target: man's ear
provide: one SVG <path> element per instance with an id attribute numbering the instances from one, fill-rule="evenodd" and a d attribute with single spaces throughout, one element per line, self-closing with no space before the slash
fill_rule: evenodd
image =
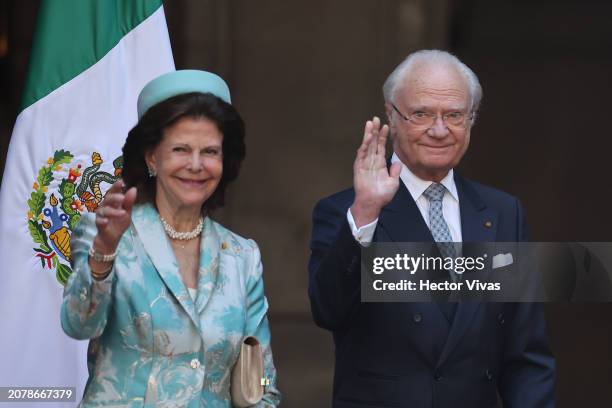
<path id="1" fill-rule="evenodd" d="M 391 103 L 387 102 L 386 101 L 384 105 L 385 107 L 385 111 L 388 124 L 389 123 L 391 123 L 391 118 L 393 111 L 393 109 Z"/>
<path id="2" fill-rule="evenodd" d="M 391 132 L 389 133 L 394 133 L 394 121 L 392 120 L 393 110 L 392 106 L 390 102 L 385 102 L 385 110 L 387 122 Z"/>

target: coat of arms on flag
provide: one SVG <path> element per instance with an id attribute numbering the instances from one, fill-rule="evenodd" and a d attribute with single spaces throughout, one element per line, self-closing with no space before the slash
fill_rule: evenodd
<path id="1" fill-rule="evenodd" d="M 72 230 L 85 210 L 93 212 L 103 199 L 102 182 L 111 185 L 121 176 L 122 162 L 121 155 L 112 162 L 114 170 L 112 174 L 100 169 L 104 162 L 99 152 L 94 152 L 91 156 L 91 164 L 84 168 L 80 163 L 73 167 L 71 162 L 74 156 L 67 150 L 58 150 L 49 158 L 44 166 L 39 169 L 36 181 L 32 185 L 33 190 L 28 201 L 28 229 L 33 241 L 38 247 L 33 248 L 43 268 L 55 271 L 56 279 L 60 284 L 65 285 L 72 271 L 70 264 L 70 238 Z M 52 183 L 56 188 L 48 194 Z"/>

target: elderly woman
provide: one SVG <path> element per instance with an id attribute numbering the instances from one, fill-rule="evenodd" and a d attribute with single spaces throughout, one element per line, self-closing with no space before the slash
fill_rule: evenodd
<path id="1" fill-rule="evenodd" d="M 123 150 L 124 160 L 123 179 L 112 186 L 95 214 L 85 214 L 72 235 L 73 274 L 66 285 L 61 313 L 62 327 L 68 335 L 77 339 L 90 339 L 88 362 L 90 374 L 81 406 L 231 407 L 230 388 L 232 368 L 238 359 L 242 342 L 246 336 L 254 336 L 260 341 L 264 359 L 264 377 L 269 381 L 258 407 L 277 406 L 280 400 L 272 358 L 267 312 L 268 305 L 264 295 L 260 254 L 256 244 L 228 230 L 210 218 L 211 211 L 223 205 L 226 188 L 236 178 L 245 153 L 243 121 L 230 102 L 229 88 L 221 78 L 208 72 L 188 70 L 165 74 L 150 82 L 141 92 L 138 102 L 139 121 L 129 134 Z"/>

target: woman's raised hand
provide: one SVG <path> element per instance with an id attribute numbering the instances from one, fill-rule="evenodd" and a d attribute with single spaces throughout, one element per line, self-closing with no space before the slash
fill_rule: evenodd
<path id="1" fill-rule="evenodd" d="M 108 190 L 105 197 L 96 210 L 96 224 L 98 233 L 94 241 L 94 247 L 96 251 L 107 254 L 114 253 L 121 237 L 130 225 L 132 208 L 136 198 L 137 192 L 135 186 L 123 193 L 124 183 L 122 180 L 118 180 Z"/>

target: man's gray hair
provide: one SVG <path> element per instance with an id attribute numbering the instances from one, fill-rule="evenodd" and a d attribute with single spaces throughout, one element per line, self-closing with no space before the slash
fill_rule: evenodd
<path id="1" fill-rule="evenodd" d="M 416 65 L 425 64 L 450 65 L 457 69 L 467 80 L 469 88 L 471 103 L 471 110 L 474 114 L 478 110 L 482 97 L 482 89 L 478 79 L 474 72 L 466 65 L 455 56 L 448 52 L 440 50 L 421 50 L 410 54 L 400 63 L 388 77 L 383 86 L 383 91 L 385 102 L 393 102 L 396 92 L 403 79 L 405 79 Z"/>

